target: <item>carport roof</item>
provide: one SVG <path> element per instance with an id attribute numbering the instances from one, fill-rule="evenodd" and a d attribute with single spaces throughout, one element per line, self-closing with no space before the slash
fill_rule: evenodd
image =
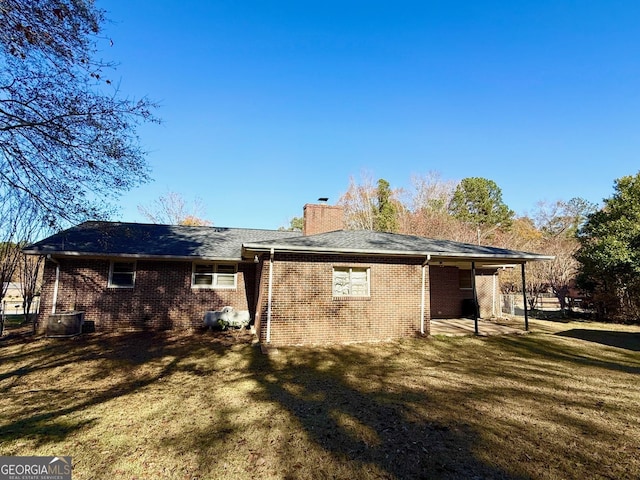
<path id="1" fill-rule="evenodd" d="M 349 254 L 408 256 L 429 256 L 433 259 L 474 261 L 472 260 L 488 261 L 500 263 L 520 263 L 528 261 L 553 259 L 553 257 L 532 253 L 479 245 L 443 240 L 431 239 L 419 236 L 360 230 L 356 231 L 339 230 L 331 232 L 307 236 L 299 236 L 244 243 L 243 248 L 246 253 L 274 250 L 279 251 Z"/>

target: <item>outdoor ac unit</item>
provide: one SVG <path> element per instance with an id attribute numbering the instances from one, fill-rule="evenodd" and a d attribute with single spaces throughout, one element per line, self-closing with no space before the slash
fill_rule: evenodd
<path id="1" fill-rule="evenodd" d="M 82 334 L 82 328 L 84 321 L 84 311 L 70 311 L 61 313 L 51 314 L 48 317 L 45 332 L 45 337 L 70 337 Z"/>

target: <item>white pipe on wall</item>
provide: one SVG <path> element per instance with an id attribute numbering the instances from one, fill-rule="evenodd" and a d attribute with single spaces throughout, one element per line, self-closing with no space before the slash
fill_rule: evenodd
<path id="1" fill-rule="evenodd" d="M 51 315 L 56 313 L 58 293 L 59 286 L 60 268 L 60 263 L 49 255 L 48 254 L 47 258 L 56 264 L 56 273 L 54 286 Z"/>
<path id="2" fill-rule="evenodd" d="M 420 327 L 420 331 L 424 336 L 425 330 L 424 320 L 425 308 L 425 295 L 426 273 L 426 268 L 428 268 L 428 264 L 430 260 L 430 254 L 428 254 L 424 263 L 423 261 L 422 268 L 421 301 Z"/>
<path id="3" fill-rule="evenodd" d="M 267 317 L 267 323 L 266 342 L 270 344 L 271 328 L 271 321 L 272 299 L 273 270 L 274 262 L 274 249 L 272 248 L 270 252 L 269 269 L 268 294 Z"/>

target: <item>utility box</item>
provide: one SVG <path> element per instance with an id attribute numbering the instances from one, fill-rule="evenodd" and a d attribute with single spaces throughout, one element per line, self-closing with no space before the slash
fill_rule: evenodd
<path id="1" fill-rule="evenodd" d="M 461 311 L 464 318 L 471 318 L 475 317 L 476 313 L 476 305 L 473 298 L 462 299 Z"/>
<path id="2" fill-rule="evenodd" d="M 58 337 L 60 338 L 76 336 L 81 334 L 84 321 L 84 311 L 69 311 L 48 315 L 45 333 L 45 337 Z"/>

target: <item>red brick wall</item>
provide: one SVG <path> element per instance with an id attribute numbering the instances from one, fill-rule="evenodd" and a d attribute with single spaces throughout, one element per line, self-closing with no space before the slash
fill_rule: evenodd
<path id="1" fill-rule="evenodd" d="M 323 204 L 306 204 L 304 207 L 304 218 L 303 235 L 310 235 L 340 230 L 344 229 L 344 210 L 342 206 L 334 206 Z"/>
<path id="2" fill-rule="evenodd" d="M 275 253 L 271 329 L 271 343 L 275 345 L 373 341 L 412 336 L 420 331 L 421 275 L 421 259 L 407 259 L 318 255 L 311 257 L 299 255 Z M 268 294 L 269 254 L 262 256 L 261 263 L 240 263 L 237 290 L 193 290 L 190 285 L 192 262 L 166 261 L 137 261 L 135 288 L 131 289 L 107 289 L 109 260 L 60 259 L 60 276 L 57 312 L 75 309 L 85 311 L 85 320 L 94 323 L 96 331 L 178 328 L 196 328 L 201 326 L 204 312 L 228 305 L 255 313 L 255 325 L 262 342 L 266 342 L 266 326 Z M 430 318 L 460 317 L 462 298 L 472 298 L 472 291 L 459 289 L 458 268 L 430 266 L 426 273 L 425 312 L 425 331 L 429 334 Z M 358 266 L 370 268 L 370 298 L 334 298 L 332 294 L 332 274 L 334 266 Z M 55 263 L 46 261 L 39 321 L 41 326 L 50 313 L 55 279 Z M 479 272 L 476 279 L 482 317 L 491 315 L 492 272 Z"/>
<path id="3" fill-rule="evenodd" d="M 110 260 L 102 259 L 92 260 L 64 259 L 60 260 L 60 275 L 58 292 L 57 313 L 69 310 L 81 310 L 85 312 L 85 321 L 94 322 L 96 331 L 179 328 L 196 328 L 202 325 L 204 313 L 208 310 L 217 310 L 229 304 L 238 310 L 251 310 L 254 300 L 253 295 L 248 295 L 255 283 L 255 267 L 253 263 L 239 264 L 237 289 L 191 289 L 192 262 L 137 260 L 135 288 L 107 288 Z M 39 321 L 41 329 L 51 311 L 55 278 L 55 263 L 47 261 L 45 265 L 43 290 Z"/>
<path id="4" fill-rule="evenodd" d="M 271 327 L 271 345 L 283 345 L 337 343 L 385 340 L 416 335 L 420 330 L 421 294 L 421 260 L 400 260 L 392 258 L 352 257 L 321 255 L 311 257 L 292 254 L 276 254 L 274 258 Z M 332 292 L 333 266 L 370 267 L 370 298 L 334 298 Z M 261 343 L 267 341 L 267 317 L 269 262 L 267 255 L 260 280 L 260 297 L 257 314 Z M 425 316 L 425 331 L 429 332 L 429 277 L 426 273 Z"/>
<path id="5" fill-rule="evenodd" d="M 442 266 L 432 265 L 430 268 L 431 290 L 431 314 L 432 318 L 459 318 L 462 314 L 462 300 L 466 298 L 473 298 L 473 292 L 470 290 L 460 289 L 459 282 L 458 268 L 450 266 Z"/>

